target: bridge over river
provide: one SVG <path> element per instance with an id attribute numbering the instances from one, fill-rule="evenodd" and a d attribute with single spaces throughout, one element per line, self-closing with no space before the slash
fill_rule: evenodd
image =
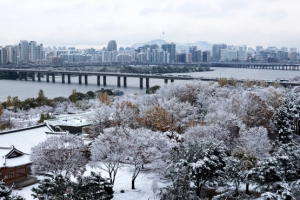
<path id="1" fill-rule="evenodd" d="M 16 75 L 21 81 L 22 79 L 27 80 L 29 76 L 34 82 L 36 80 L 41 81 L 42 75 L 46 75 L 46 81 L 50 83 L 50 76 L 53 82 L 55 82 L 55 76 L 60 75 L 62 78 L 62 83 L 71 83 L 71 76 L 78 76 L 78 83 L 81 84 L 83 83 L 82 80 L 84 77 L 84 84 L 88 84 L 88 76 L 97 76 L 97 85 L 100 85 L 100 78 L 102 75 L 103 85 L 106 86 L 106 77 L 109 76 L 117 77 L 116 81 L 119 88 L 121 85 L 121 78 L 123 78 L 123 86 L 126 87 L 127 85 L 127 78 L 140 78 L 140 88 L 143 88 L 144 78 L 146 81 L 146 88 L 149 89 L 149 79 L 163 79 L 167 84 L 169 79 L 172 83 L 175 80 L 187 80 L 200 79 L 198 78 L 189 76 L 189 75 L 176 76 L 172 75 L 150 74 L 142 74 L 126 73 L 104 72 L 79 71 L 54 70 L 27 69 L 16 69 L 0 68 L 0 72 L 3 72 Z"/>
<path id="2" fill-rule="evenodd" d="M 50 83 L 50 76 L 52 82 L 55 82 L 55 76 L 61 76 L 62 83 L 71 83 L 71 76 L 78 76 L 78 83 L 81 84 L 83 83 L 82 79 L 84 79 L 84 84 L 88 84 L 88 76 L 97 76 L 97 85 L 100 86 L 100 79 L 102 75 L 102 81 L 103 86 L 106 86 L 106 77 L 111 76 L 116 77 L 117 86 L 121 88 L 121 78 L 123 78 L 123 86 L 127 88 L 127 78 L 140 78 L 139 84 L 140 88 L 144 88 L 144 78 L 146 81 L 146 88 L 149 89 L 149 83 L 150 79 L 162 79 L 166 84 L 170 79 L 170 82 L 174 82 L 174 80 L 191 80 L 214 81 L 219 81 L 219 78 L 215 77 L 195 77 L 188 75 L 178 75 L 176 76 L 172 75 L 150 74 L 141 74 L 127 73 L 105 72 L 81 71 L 52 70 L 30 69 L 4 68 L 0 68 L 0 72 L 11 74 L 17 76 L 19 80 L 26 80 L 30 78 L 34 81 L 39 81 L 40 83 L 42 75 L 46 75 L 46 81 Z M 296 86 L 300 85 L 300 82 L 289 82 L 286 80 L 279 83 L 285 87 L 288 86 Z M 271 84 L 275 82 L 275 80 L 268 80 L 267 83 Z M 244 82 L 249 80 L 239 79 L 238 82 Z M 256 82 L 262 80 L 250 80 Z"/>

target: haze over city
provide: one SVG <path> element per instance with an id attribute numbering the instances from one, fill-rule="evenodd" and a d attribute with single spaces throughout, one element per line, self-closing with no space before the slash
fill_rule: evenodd
<path id="1" fill-rule="evenodd" d="M 155 0 L 142 2 L 133 0 L 123 1 L 117 0 L 104 2 L 95 0 L 85 1 L 81 0 L 67 1 L 46 1 L 42 3 L 32 0 L 23 1 L 3 0 L 0 3 L 0 23 L 3 30 L 0 37 L 0 45 L 16 44 L 21 40 L 33 40 L 41 42 L 46 46 L 75 46 L 79 48 L 93 47 L 100 48 L 107 45 L 107 41 L 113 39 L 117 41 L 119 46 L 130 46 L 135 43 L 164 38 L 167 42 L 184 43 L 199 41 L 206 41 L 212 43 L 223 43 L 235 45 L 245 45 L 254 47 L 258 45 L 267 46 L 279 46 L 300 47 L 299 37 L 300 29 L 295 24 L 299 16 L 298 11 L 300 2 L 295 0 L 286 1 L 280 0 L 262 0 L 246 1 L 242 0 L 188 1 L 172 1 L 168 0 L 162 1 Z"/>

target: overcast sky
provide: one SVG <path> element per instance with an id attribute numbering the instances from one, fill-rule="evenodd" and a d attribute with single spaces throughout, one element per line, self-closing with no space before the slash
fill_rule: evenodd
<path id="1" fill-rule="evenodd" d="M 300 48 L 300 27 L 298 22 L 300 15 L 300 0 L 294 0 L 105 0 L 41 0 L 0 0 L 0 45 L 16 44 L 21 40 L 33 40 L 48 46 L 63 46 L 92 47 L 97 48 L 107 45 L 108 41 L 113 39 L 117 41 L 118 46 L 130 46 L 135 43 L 146 42 L 155 39 L 161 39 L 164 30 L 164 39 L 169 42 L 186 43 L 200 41 L 206 41 L 212 43 L 224 43 L 234 45 L 246 45 L 254 47 L 258 45 L 283 47 L 283 46 Z"/>

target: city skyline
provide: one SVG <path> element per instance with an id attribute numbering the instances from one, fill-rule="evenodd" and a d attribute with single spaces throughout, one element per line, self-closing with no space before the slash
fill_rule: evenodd
<path id="1" fill-rule="evenodd" d="M 194 1 L 175 2 L 167 0 L 162 2 L 157 0 L 141 3 L 135 0 L 121 1 L 117 0 L 109 2 L 89 1 L 76 0 L 71 2 L 52 1 L 39 4 L 32 0 L 20 1 L 2 0 L 0 4 L 1 14 L 0 22 L 3 30 L 0 37 L 0 45 L 13 44 L 22 39 L 40 41 L 46 46 L 76 46 L 80 48 L 94 47 L 99 48 L 107 45 L 107 40 L 116 40 L 119 46 L 130 46 L 135 43 L 148 41 L 154 38 L 164 39 L 168 42 L 185 43 L 200 41 L 206 41 L 210 43 L 224 43 L 236 45 L 246 44 L 251 47 L 259 45 L 266 46 L 279 46 L 300 47 L 298 37 L 300 30 L 295 23 L 299 16 L 297 9 L 300 5 L 300 1 L 292 0 L 288 2 L 281 0 L 256 0 L 252 1 L 236 0 Z"/>

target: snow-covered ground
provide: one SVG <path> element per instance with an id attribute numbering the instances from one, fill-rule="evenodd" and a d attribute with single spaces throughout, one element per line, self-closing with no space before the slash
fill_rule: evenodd
<path id="1" fill-rule="evenodd" d="M 158 197 L 154 198 L 154 194 L 151 188 L 152 182 L 156 181 L 158 185 L 158 188 L 166 187 L 172 183 L 167 179 L 165 179 L 157 173 L 151 172 L 145 165 L 145 169 L 141 171 L 137 178 L 135 182 L 135 190 L 131 190 L 131 181 L 133 166 L 124 166 L 118 171 L 114 186 L 114 200 L 148 200 L 159 199 Z M 34 198 L 31 195 L 31 189 L 38 186 L 38 184 L 34 184 L 34 185 L 26 187 L 21 190 L 14 190 L 13 193 L 16 193 L 26 198 L 26 200 L 30 200 Z M 90 175 L 90 171 L 100 171 L 99 169 L 93 168 L 87 165 L 87 170 L 83 175 Z M 101 171 L 101 172 L 102 176 L 109 177 L 105 171 Z M 125 191 L 125 193 L 120 193 L 121 189 Z M 37 177 L 40 179 L 43 177 Z M 158 189 L 157 193 L 160 191 Z"/>

